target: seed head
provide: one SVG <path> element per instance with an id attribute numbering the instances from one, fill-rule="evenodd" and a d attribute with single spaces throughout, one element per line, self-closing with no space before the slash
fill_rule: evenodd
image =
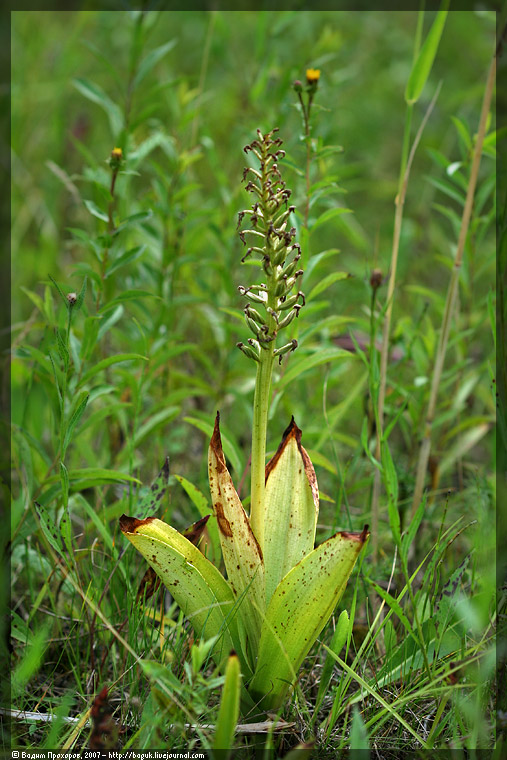
<path id="1" fill-rule="evenodd" d="M 71 292 L 67 294 L 67 300 L 70 306 L 74 306 L 77 301 L 77 295 L 75 292 Z"/>

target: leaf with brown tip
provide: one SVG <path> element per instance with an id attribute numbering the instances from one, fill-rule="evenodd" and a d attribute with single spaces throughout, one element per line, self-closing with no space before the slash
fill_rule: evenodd
<path id="1" fill-rule="evenodd" d="M 284 433 L 279 448 L 266 467 L 265 513 L 264 522 L 264 544 L 263 548 L 266 579 L 266 599 L 267 605 L 279 583 L 286 574 L 314 548 L 319 505 L 318 485 L 314 469 L 309 456 L 301 444 L 302 433 L 293 419 Z"/>
<path id="2" fill-rule="evenodd" d="M 369 534 L 366 526 L 361 533 L 337 533 L 315 549 L 300 562 L 285 576 L 276 589 L 267 608 L 259 646 L 259 653 L 254 678 L 248 687 L 253 698 L 261 700 L 263 709 L 279 708 L 290 685 L 294 683 L 301 663 L 329 619 L 344 590 L 357 558 Z"/>
<path id="3" fill-rule="evenodd" d="M 243 597 L 240 604 L 240 609 L 252 647 L 252 652 L 256 652 L 265 604 L 264 577 L 264 565 L 261 551 L 227 468 L 223 452 L 219 426 L 219 414 L 217 413 L 213 434 L 210 442 L 208 459 L 210 488 L 214 514 L 217 520 L 222 551 L 229 581 L 237 598 Z"/>
<path id="4" fill-rule="evenodd" d="M 220 637 L 214 659 L 220 664 L 233 648 L 241 655 L 243 671 L 247 674 L 250 670 L 244 654 L 245 645 L 237 618 L 236 600 L 230 586 L 218 570 L 190 541 L 169 525 L 156 518 L 139 519 L 123 515 L 120 519 L 120 528 L 127 538 L 145 558 L 161 579 L 191 623 L 197 635 L 208 639 L 214 636 Z"/>

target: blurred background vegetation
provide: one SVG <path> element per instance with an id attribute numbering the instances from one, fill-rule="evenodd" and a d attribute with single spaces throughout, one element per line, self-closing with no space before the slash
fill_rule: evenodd
<path id="1" fill-rule="evenodd" d="M 12 13 L 13 414 L 16 464 L 14 518 L 19 599 L 33 583 L 18 567 L 37 530 L 33 498 L 54 510 L 56 521 L 68 506 L 83 558 L 98 531 L 82 501 L 92 505 L 106 531 L 117 535 L 115 518 L 125 511 L 135 514 L 140 491 L 119 485 L 120 474 L 150 484 L 168 453 L 172 474 L 184 476 L 208 496 L 206 465 L 207 432 L 219 407 L 234 479 L 247 494 L 253 367 L 234 345 L 247 337 L 237 285 L 258 281 L 256 268 L 240 264 L 244 251 L 236 230 L 237 214 L 251 203 L 240 180 L 247 161 L 242 149 L 261 130 L 279 127 L 287 157 L 280 166 L 297 208 L 298 239 L 303 242 L 305 309 L 291 327 L 301 346 L 277 369 L 267 448 L 273 452 L 293 413 L 314 460 L 323 498 L 319 541 L 338 528 L 360 529 L 369 518 L 373 465 L 365 455 L 361 431 L 375 432 L 368 396 L 368 373 L 356 352 L 338 356 L 350 333 L 363 346 L 370 332 L 371 270 L 378 268 L 388 277 L 405 113 L 404 91 L 412 64 L 417 15 L 414 11 L 330 11 L 22 12 Z M 387 404 L 387 421 L 401 414 L 389 441 L 399 477 L 401 518 L 411 495 L 435 349 L 455 248 L 488 66 L 494 49 L 495 15 L 492 11 L 450 11 L 428 84 L 414 112 L 414 134 L 440 81 L 441 90 L 415 157 L 407 194 L 394 306 Z M 493 112 L 483 155 L 476 202 L 435 427 L 429 502 L 423 523 L 428 549 L 442 520 L 444 493 L 453 487 L 449 514 L 478 521 L 456 544 L 449 571 L 475 546 L 475 562 L 490 589 L 495 581 L 487 560 L 495 540 L 476 541 L 490 532 L 494 483 L 492 295 L 495 277 Z M 47 353 L 55 350 L 55 330 L 65 333 L 68 315 L 48 275 L 66 292 L 80 292 L 85 276 L 88 284 L 82 309 L 74 315 L 69 336 L 71 364 L 63 417 L 71 420 L 80 392 L 90 393 L 86 409 L 71 431 L 64 459 L 70 480 L 70 501 L 54 469 L 61 451 L 62 414 Z M 322 70 L 312 115 L 312 190 L 308 233 L 303 227 L 306 147 L 293 81 L 304 80 L 308 66 Z M 195 507 L 172 477 L 169 501 L 158 514 L 181 528 L 199 516 Z M 114 213 L 119 233 L 112 242 L 107 237 L 111 150 L 119 144 L 127 160 L 115 188 Z M 393 544 L 385 513 L 380 525 L 381 575 L 390 571 Z M 101 572 L 109 572 L 114 554 L 102 534 Z M 110 356 L 133 352 L 144 359 L 98 366 Z M 97 468 L 119 473 L 118 479 L 97 475 Z M 112 587 L 113 599 L 123 600 L 121 584 Z M 92 572 L 82 559 L 81 582 Z M 338 270 L 350 274 L 348 279 L 332 279 Z M 426 13 L 425 34 L 435 14 Z M 488 600 L 479 613 L 487 620 Z M 21 601 L 19 618 L 28 619 Z M 382 307 L 386 288 L 377 295 Z"/>
<path id="2" fill-rule="evenodd" d="M 337 268 L 354 276 L 327 289 L 318 316 L 336 314 L 360 323 L 369 305 L 369 274 L 375 265 L 388 274 L 404 115 L 403 91 L 410 71 L 417 15 L 412 12 L 286 12 L 184 12 L 149 14 L 145 22 L 145 53 L 167 44 L 167 52 L 129 93 L 129 72 L 135 64 L 134 25 L 127 13 L 89 12 L 37 13 L 38 36 L 33 34 L 34 15 L 14 12 L 13 31 L 13 322 L 24 322 L 34 306 L 20 288 L 40 288 L 49 273 L 75 290 L 91 265 L 89 251 L 67 231 L 80 226 L 90 235 L 100 227 L 84 206 L 81 196 L 97 200 L 97 186 L 107 184 L 107 158 L 118 135 L 118 121 L 127 101 L 129 109 L 129 147 L 136 176 L 119 177 L 120 216 L 151 209 L 154 217 L 136 232 L 136 242 L 147 246 L 140 259 L 116 275 L 109 287 L 118 290 L 121 276 L 131 289 L 147 286 L 163 299 L 129 303 L 111 334 L 122 349 L 132 340 L 133 317 L 175 340 L 178 335 L 198 347 L 189 359 L 207 386 L 202 394 L 187 402 L 211 413 L 219 403 L 226 424 L 236 425 L 236 435 L 246 435 L 250 397 L 244 386 L 252 369 L 233 346 L 246 332 L 237 320 L 219 313 L 220 307 L 238 308 L 242 303 L 235 286 L 249 280 L 240 263 L 243 248 L 235 232 L 236 213 L 248 204 L 240 180 L 245 161 L 242 149 L 256 131 L 278 126 L 288 154 L 284 175 L 299 211 L 303 209 L 305 147 L 292 83 L 311 65 L 323 70 L 313 115 L 313 135 L 322 147 L 342 146 L 343 152 L 325 152 L 312 166 L 314 182 L 333 176 L 337 192 L 322 199 L 319 210 L 343 205 L 354 212 L 334 217 L 312 233 L 305 260 L 322 251 L 338 247 L 340 254 L 317 265 L 311 285 Z M 464 191 L 451 183 L 435 157 L 436 153 L 456 163 L 468 149 L 453 120 L 458 118 L 468 133 L 474 134 L 494 32 L 492 12 L 451 12 L 418 116 L 442 80 L 442 89 L 413 166 L 402 235 L 393 340 L 402 346 L 413 341 L 407 323 L 423 319 L 426 342 L 433 340 L 453 252 L 455 224 L 433 208 L 435 203 L 459 213 Z M 474 307 L 493 285 L 492 235 L 465 262 L 460 307 L 475 320 Z M 292 412 L 308 436 L 312 425 L 320 431 L 322 398 L 319 387 L 312 382 L 291 388 L 274 441 Z M 165 452 L 182 454 L 186 446 L 182 426 L 172 424 L 156 451 L 150 444 L 149 471 L 157 467 Z M 337 400 L 346 397 L 357 378 L 358 361 L 337 368 L 328 388 Z M 353 440 L 362 425 L 362 398 L 358 398 L 341 427 Z M 479 330 L 466 343 L 469 358 L 484 356 L 484 338 Z M 97 84 L 103 104 L 84 99 L 78 80 Z M 34 393 L 32 421 L 44 428 L 44 406 Z M 482 172 L 491 175 L 491 158 L 485 155 Z M 20 407 L 13 403 L 14 418 L 20 422 Z M 238 396 L 247 403 L 240 412 Z"/>

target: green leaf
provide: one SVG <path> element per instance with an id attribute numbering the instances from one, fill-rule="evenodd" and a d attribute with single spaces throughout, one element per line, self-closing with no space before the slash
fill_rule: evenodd
<path id="1" fill-rule="evenodd" d="M 217 521 L 221 547 L 228 578 L 235 595 L 240 601 L 239 611 L 249 638 L 252 654 L 256 652 L 261 630 L 261 618 L 265 608 L 265 588 L 264 565 L 260 548 L 226 466 L 219 429 L 219 415 L 217 415 L 208 451 L 208 461 L 209 481 L 214 515 Z"/>
<path id="2" fill-rule="evenodd" d="M 351 626 L 347 610 L 343 610 L 340 615 L 334 632 L 330 646 L 331 651 L 339 655 L 347 640 L 348 634 Z M 319 707 L 327 691 L 332 674 L 334 662 L 331 656 L 327 654 L 320 676 L 319 687 L 316 700 L 315 712 L 318 712 Z"/>
<path id="3" fill-rule="evenodd" d="M 25 287 L 21 285 L 20 289 L 35 305 L 38 308 L 42 315 L 46 317 L 45 306 L 43 300 L 39 295 Z"/>
<path id="4" fill-rule="evenodd" d="M 171 420 L 178 416 L 180 412 L 180 406 L 171 406 L 161 410 L 149 418 L 137 431 L 134 438 L 134 445 L 138 446 L 142 440 L 159 426 L 166 424 Z"/>
<path id="5" fill-rule="evenodd" d="M 69 361 L 69 352 L 66 344 L 61 332 L 58 328 L 55 328 L 55 333 L 58 351 L 59 355 L 63 362 L 66 370 L 67 370 Z"/>
<path id="6" fill-rule="evenodd" d="M 75 303 L 72 307 L 72 311 L 76 311 L 80 310 L 83 304 L 86 293 L 87 287 L 87 278 L 85 277 L 80 291 L 78 295 Z"/>
<path id="7" fill-rule="evenodd" d="M 399 601 L 391 595 L 379 585 L 370 579 L 369 581 L 379 595 L 388 605 L 406 629 L 407 633 L 415 642 L 418 647 L 420 645 L 409 620 L 403 610 Z"/>
<path id="8" fill-rule="evenodd" d="M 91 467 L 93 468 L 86 468 L 70 469 L 68 472 L 70 482 L 85 480 L 96 484 L 100 482 L 126 482 L 141 483 L 138 479 L 130 475 L 105 468 Z M 46 483 L 53 483 L 60 478 L 56 475 L 53 475 L 46 479 Z"/>
<path id="9" fill-rule="evenodd" d="M 57 289 L 58 292 L 64 304 L 66 304 L 65 305 L 67 309 L 69 305 L 66 294 L 64 294 L 62 290 L 58 284 L 50 274 L 48 274 L 48 276 L 51 281 Z"/>
<path id="10" fill-rule="evenodd" d="M 65 457 L 65 453 L 72 437 L 73 430 L 81 418 L 86 408 L 89 398 L 89 394 L 87 391 L 83 391 L 78 398 L 75 408 L 68 423 L 63 440 L 61 456 L 63 458 Z"/>
<path id="11" fill-rule="evenodd" d="M 135 247 L 129 250 L 111 262 L 106 271 L 105 277 L 106 279 L 120 268 L 140 258 L 146 250 L 146 245 L 143 244 Z"/>
<path id="12" fill-rule="evenodd" d="M 124 313 L 124 308 L 121 304 L 105 319 L 101 319 L 99 329 L 97 335 L 97 339 L 99 342 L 109 329 L 120 320 Z"/>
<path id="13" fill-rule="evenodd" d="M 62 497 L 64 506 L 68 505 L 69 487 L 69 478 L 67 469 L 63 462 L 60 462 L 60 477 L 62 488 Z"/>
<path id="14" fill-rule="evenodd" d="M 387 441 L 382 441 L 381 446 L 382 470 L 388 501 L 388 508 L 389 520 L 393 537 L 397 545 L 400 546 L 401 536 L 400 517 L 398 509 L 398 479 Z"/>
<path id="15" fill-rule="evenodd" d="M 160 507 L 160 503 L 168 487 L 169 479 L 169 459 L 167 456 L 161 469 L 150 487 L 144 496 L 137 505 L 136 509 L 138 513 L 143 519 L 151 513 L 156 512 Z"/>
<path id="16" fill-rule="evenodd" d="M 113 537 L 109 529 L 97 513 L 82 494 L 78 493 L 72 498 L 76 499 L 83 508 L 95 527 L 99 535 L 101 536 L 108 551 L 112 552 L 114 556 L 117 556 L 117 550 L 114 544 Z M 119 569 L 123 575 L 126 575 L 125 566 L 120 562 Z"/>
<path id="17" fill-rule="evenodd" d="M 124 229 L 128 227 L 135 226 L 148 219 L 154 215 L 150 209 L 146 211 L 139 212 L 123 219 L 116 229 L 117 232 Z"/>
<path id="18" fill-rule="evenodd" d="M 16 699 L 26 694 L 27 685 L 42 665 L 44 653 L 50 644 L 51 635 L 49 626 L 41 626 L 34 635 L 31 641 L 31 646 L 25 647 L 22 659 L 18 661 L 12 674 L 11 685 L 13 699 Z"/>
<path id="19" fill-rule="evenodd" d="M 123 354 L 119 354 L 111 356 L 99 362 L 87 371 L 81 378 L 79 385 L 84 385 L 97 374 L 111 365 L 127 361 L 148 361 L 148 357 L 133 353 L 127 353 Z"/>
<path id="20" fill-rule="evenodd" d="M 224 754 L 220 755 L 221 760 L 228 757 L 232 750 L 236 725 L 238 720 L 240 707 L 241 677 L 240 660 L 234 652 L 229 658 L 226 666 L 225 675 L 225 680 L 213 742 L 213 750 L 229 750 Z"/>
<path id="21" fill-rule="evenodd" d="M 142 80 L 151 70 L 177 43 L 177 39 L 174 39 L 150 51 L 140 63 L 135 77 L 133 83 L 134 88 L 137 87 Z"/>
<path id="22" fill-rule="evenodd" d="M 94 216 L 99 219 L 108 223 L 109 219 L 108 214 L 100 209 L 92 200 L 84 199 L 84 203 L 89 212 Z"/>
<path id="23" fill-rule="evenodd" d="M 83 78 L 77 78 L 73 80 L 73 85 L 89 100 L 101 106 L 107 114 L 109 121 L 113 138 L 119 135 L 123 127 L 124 120 L 122 112 L 118 105 L 109 97 L 99 85 Z"/>
<path id="24" fill-rule="evenodd" d="M 465 202 L 465 195 L 458 190 L 454 185 L 446 181 L 435 177 L 427 176 L 428 181 L 434 186 L 446 195 L 456 201 L 460 206 L 464 206 Z"/>
<path id="25" fill-rule="evenodd" d="M 351 750 L 369 750 L 360 756 L 366 760 L 370 757 L 368 737 L 366 728 L 359 711 L 356 705 L 354 705 L 352 723 L 350 731 L 350 742 L 349 746 Z"/>
<path id="26" fill-rule="evenodd" d="M 323 224 L 333 219 L 346 213 L 352 213 L 352 210 L 347 208 L 341 207 L 335 207 L 327 210 L 321 214 L 314 223 L 310 225 L 310 232 L 312 233 L 319 227 Z"/>
<path id="27" fill-rule="evenodd" d="M 117 307 L 119 304 L 123 304 L 126 301 L 150 297 L 160 301 L 164 300 L 152 292 L 135 289 L 131 290 L 123 291 L 121 294 L 101 307 L 98 314 L 103 314 L 112 309 Z"/>
<path id="28" fill-rule="evenodd" d="M 424 493 L 420 503 L 407 531 L 402 540 L 401 550 L 404 557 L 407 558 L 409 549 L 416 535 L 426 508 L 427 494 Z"/>
<path id="29" fill-rule="evenodd" d="M 49 351 L 48 354 L 50 362 L 52 372 L 58 396 L 61 416 L 63 416 L 64 403 L 59 376 L 54 357 L 52 351 Z M 32 351 L 33 354 L 33 348 Z"/>
<path id="30" fill-rule="evenodd" d="M 184 477 L 179 475 L 174 475 L 176 481 L 180 483 L 196 507 L 201 517 L 204 517 L 212 513 L 212 509 L 206 496 Z M 214 520 L 208 522 L 207 527 L 211 540 L 213 548 L 213 556 L 214 564 L 218 566 L 220 561 L 221 551 L 217 522 Z"/>
<path id="31" fill-rule="evenodd" d="M 321 280 L 317 284 L 310 292 L 308 297 L 308 301 L 310 301 L 325 290 L 330 286 L 336 282 L 342 280 L 347 279 L 352 276 L 345 272 L 332 272 Z"/>
<path id="32" fill-rule="evenodd" d="M 460 597 L 459 598 L 458 590 L 470 559 L 470 555 L 466 555 L 458 567 L 444 585 L 439 595 L 434 611 L 434 619 L 437 631 L 441 635 L 448 625 L 453 614 Z"/>
<path id="33" fill-rule="evenodd" d="M 46 508 L 37 502 L 34 502 L 41 529 L 46 539 L 55 552 L 60 556 L 62 556 L 62 546 L 59 532 L 56 525 L 50 517 Z"/>
<path id="34" fill-rule="evenodd" d="M 340 359 L 349 359 L 354 358 L 350 352 L 337 348 L 330 348 L 328 349 L 320 349 L 311 354 L 292 360 L 288 370 L 278 382 L 278 388 L 280 389 L 286 386 L 298 377 L 304 372 L 317 366 Z"/>
<path id="35" fill-rule="evenodd" d="M 468 128 L 462 120 L 455 116 L 451 116 L 451 118 L 457 131 L 458 135 L 462 142 L 465 153 L 472 149 L 472 139 L 469 132 Z"/>
<path id="36" fill-rule="evenodd" d="M 483 423 L 473 427 L 460 436 L 456 443 L 447 451 L 446 455 L 442 458 L 439 469 L 442 475 L 451 468 L 457 460 L 462 458 L 471 449 L 488 433 L 491 428 L 491 424 Z"/>
<path id="37" fill-rule="evenodd" d="M 316 267 L 320 262 L 340 253 L 340 249 L 332 248 L 321 252 L 312 256 L 309 261 L 305 268 L 305 281 L 309 279 L 312 273 Z"/>
<path id="38" fill-rule="evenodd" d="M 126 537 L 145 558 L 166 586 L 192 625 L 197 635 L 207 638 L 221 636 L 213 658 L 220 665 L 233 649 L 239 653 L 242 652 L 236 619 L 235 599 L 231 587 L 212 563 L 208 561 L 193 544 L 172 527 L 156 518 L 141 520 L 123 515 L 120 519 L 120 528 Z M 246 660 L 243 665 L 249 671 Z"/>
<path id="39" fill-rule="evenodd" d="M 281 443 L 275 455 L 266 466 L 266 482 L 263 517 L 264 531 L 263 553 L 266 579 L 266 603 L 268 603 L 281 580 L 295 565 L 313 550 L 319 509 L 319 498 L 317 480 L 313 466 L 307 453 L 301 444 L 301 432 L 293 420 L 283 435 Z"/>
<path id="40" fill-rule="evenodd" d="M 438 13 L 414 63 L 408 80 L 405 92 L 405 99 L 408 104 L 414 104 L 419 99 L 431 71 L 445 23 L 448 11 L 441 9 Z M 449 0 L 443 0 L 442 7 L 447 9 L 449 5 Z"/>
<path id="41" fill-rule="evenodd" d="M 301 663 L 327 622 L 342 594 L 360 551 L 368 535 L 366 529 L 361 533 L 337 533 L 311 552 L 286 575 L 277 588 L 269 604 L 263 624 L 256 669 L 249 690 L 254 698 L 261 700 L 264 710 L 280 706 L 289 687 L 295 680 Z"/>

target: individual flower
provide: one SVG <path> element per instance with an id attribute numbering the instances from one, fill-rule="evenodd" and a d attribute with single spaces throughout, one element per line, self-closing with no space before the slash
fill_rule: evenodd
<path id="1" fill-rule="evenodd" d="M 308 85 L 316 85 L 320 78 L 320 69 L 310 68 L 306 70 L 306 77 Z"/>

